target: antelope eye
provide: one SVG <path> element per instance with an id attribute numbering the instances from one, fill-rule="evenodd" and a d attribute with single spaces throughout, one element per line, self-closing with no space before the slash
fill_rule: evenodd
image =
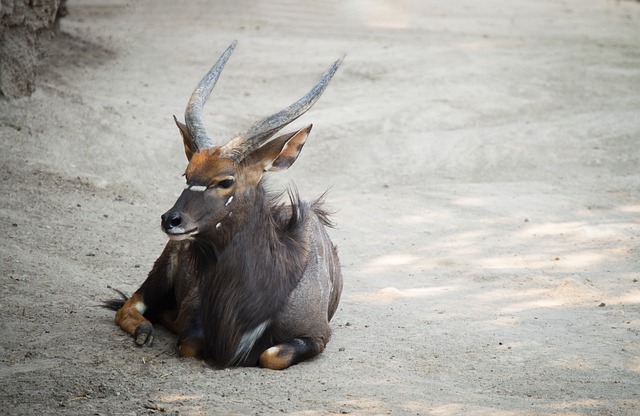
<path id="1" fill-rule="evenodd" d="M 234 185 L 234 180 L 232 179 L 225 179 L 221 181 L 216 185 L 220 188 L 225 189 L 227 189 Z"/>

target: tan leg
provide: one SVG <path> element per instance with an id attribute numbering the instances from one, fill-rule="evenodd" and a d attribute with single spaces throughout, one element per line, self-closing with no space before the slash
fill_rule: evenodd
<path id="1" fill-rule="evenodd" d="M 146 309 L 146 306 L 141 295 L 137 293 L 128 299 L 120 309 L 116 312 L 115 321 L 124 331 L 134 337 L 136 344 L 143 346 L 149 346 L 153 343 L 154 333 L 152 324 L 143 315 Z"/>
<path id="2" fill-rule="evenodd" d="M 289 342 L 276 345 L 264 351 L 259 358 L 259 364 L 263 367 L 275 370 L 280 370 L 285 369 L 302 361 L 312 357 L 322 352 L 325 347 L 325 341 L 319 338 L 296 338 Z"/>

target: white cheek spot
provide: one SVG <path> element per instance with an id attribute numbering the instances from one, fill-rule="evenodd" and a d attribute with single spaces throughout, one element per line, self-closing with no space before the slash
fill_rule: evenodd
<path id="1" fill-rule="evenodd" d="M 218 230 L 221 228 L 222 224 L 220 221 L 219 223 L 217 223 L 215 227 L 217 231 Z"/>
<path id="2" fill-rule="evenodd" d="M 234 197 L 232 196 L 231 195 L 225 204 L 225 207 L 229 205 L 233 200 Z"/>
<path id="3" fill-rule="evenodd" d="M 141 314 L 144 314 L 147 308 L 145 304 L 142 302 L 138 302 L 134 304 L 134 308 Z"/>
<path id="4" fill-rule="evenodd" d="M 233 213 L 234 212 L 229 212 L 228 216 L 229 218 L 232 217 Z"/>

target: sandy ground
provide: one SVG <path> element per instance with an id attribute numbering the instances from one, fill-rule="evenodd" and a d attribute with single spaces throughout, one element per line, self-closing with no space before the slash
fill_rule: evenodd
<path id="1" fill-rule="evenodd" d="M 0 233 L 0 414 L 141 415 L 148 414 L 433 415 L 640 415 L 640 3 L 633 1 L 402 1 L 192 1 L 177 7 L 173 1 L 70 0 L 69 12 L 41 67 L 37 91 L 31 98 L 0 103 L 1 170 Z M 158 221 L 182 189 L 186 161 L 172 115 L 180 116 L 196 82 L 234 38 L 240 42 L 204 112 L 210 132 L 222 142 L 257 119 L 285 107 L 307 90 L 334 60 L 346 52 L 346 60 L 321 101 L 293 127 L 312 121 L 315 127 L 300 158 L 290 171 L 270 176 L 274 191 L 294 181 L 304 197 L 313 198 L 326 190 L 338 227 L 331 233 L 340 250 L 346 284 L 341 305 L 332 323 L 334 335 L 323 355 L 282 372 L 254 369 L 215 370 L 198 361 L 176 357 L 175 337 L 161 329 L 153 348 L 139 348 L 113 322 L 113 313 L 95 306 L 112 295 L 109 285 L 131 293 L 140 285 L 166 241 Z"/>

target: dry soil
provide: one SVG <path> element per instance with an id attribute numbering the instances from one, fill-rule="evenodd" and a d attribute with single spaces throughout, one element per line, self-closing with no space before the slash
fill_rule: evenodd
<path id="1" fill-rule="evenodd" d="M 2 414 L 199 415 L 327 415 L 640 415 L 640 4 L 635 1 L 594 0 L 480 1 L 290 0 L 264 1 L 75 0 L 41 64 L 36 92 L 31 98 L 0 102 L 0 405 Z M 345 281 L 342 303 L 332 323 L 333 337 L 323 355 L 282 372 L 251 368 L 216 370 L 199 361 L 177 357 L 174 336 L 161 329 L 152 348 L 140 348 L 113 323 L 113 313 L 95 306 L 112 296 L 109 285 L 131 293 L 140 285 L 166 241 L 158 221 L 182 189 L 186 161 L 172 115 L 181 117 L 192 88 L 232 40 L 240 41 L 204 111 L 211 135 L 221 143 L 263 116 L 283 108 L 303 94 L 335 59 L 346 53 L 346 60 L 320 102 L 292 127 L 315 124 L 301 157 L 289 171 L 269 178 L 275 192 L 294 182 L 305 199 L 325 192 L 338 227 L 330 233 L 340 249 Z"/>

